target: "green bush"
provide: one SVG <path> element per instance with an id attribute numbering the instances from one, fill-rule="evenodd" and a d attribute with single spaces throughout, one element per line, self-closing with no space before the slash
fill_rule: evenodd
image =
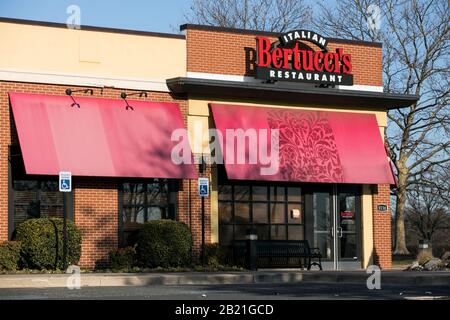
<path id="1" fill-rule="evenodd" d="M 127 247 L 123 248 L 120 248 L 112 250 L 109 254 L 109 259 L 111 268 L 117 270 L 131 269 L 134 266 L 135 260 L 136 251 L 134 247 Z"/>
<path id="2" fill-rule="evenodd" d="M 158 220 L 145 223 L 143 227 L 139 232 L 137 236 L 137 260 L 140 266 L 152 268 L 159 267 L 176 267 L 189 265 L 191 261 L 192 237 L 189 229 L 187 225 L 181 222 L 170 220 Z"/>
<path id="3" fill-rule="evenodd" d="M 213 243 L 215 244 L 207 244 L 205 247 L 205 259 L 208 266 L 216 268 L 222 266 L 226 265 L 226 253 L 224 250 L 218 243 Z"/>
<path id="4" fill-rule="evenodd" d="M 29 219 L 19 225 L 16 230 L 16 240 L 20 241 L 22 245 L 21 251 L 22 259 L 24 266 L 28 268 L 45 269 L 63 269 L 63 219 L 59 218 L 40 218 L 38 219 Z M 67 261 L 68 265 L 75 264 L 79 261 L 81 253 L 81 235 L 79 230 L 71 220 L 67 220 Z"/>
<path id="5" fill-rule="evenodd" d="M 20 255 L 21 243 L 17 241 L 8 241 L 0 244 L 0 270 L 16 270 L 20 259 Z"/>

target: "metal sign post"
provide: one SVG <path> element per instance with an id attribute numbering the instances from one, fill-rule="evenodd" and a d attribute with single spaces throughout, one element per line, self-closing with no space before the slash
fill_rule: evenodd
<path id="1" fill-rule="evenodd" d="M 201 198 L 201 208 L 202 230 L 202 241 L 201 260 L 203 265 L 204 265 L 206 261 L 205 260 L 206 256 L 205 255 L 205 210 L 204 199 L 209 196 L 209 179 L 207 178 L 198 178 L 198 189 L 199 195 Z"/>
<path id="2" fill-rule="evenodd" d="M 67 196 L 72 190 L 72 176 L 71 172 L 61 171 L 59 174 L 59 191 L 64 193 L 64 198 L 63 221 L 63 269 L 66 270 L 67 268 L 67 237 Z"/>

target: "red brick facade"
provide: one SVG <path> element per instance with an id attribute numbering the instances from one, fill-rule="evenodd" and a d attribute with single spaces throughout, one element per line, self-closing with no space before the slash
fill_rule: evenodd
<path id="1" fill-rule="evenodd" d="M 83 239 L 80 265 L 89 268 L 106 264 L 109 251 L 117 247 L 119 242 L 118 226 L 119 222 L 118 184 L 111 179 L 91 178 L 75 178 L 73 186 L 74 194 L 74 220 L 81 230 Z M 252 76 L 253 72 L 246 62 L 255 46 L 255 34 L 227 31 L 191 29 L 186 30 L 187 50 L 187 71 L 242 76 Z M 8 92 L 17 92 L 64 95 L 66 89 L 72 86 L 0 81 L 0 242 L 8 240 L 8 146 L 19 143 L 10 112 Z M 352 55 L 354 83 L 359 85 L 382 86 L 382 65 L 381 46 L 352 42 L 331 42 L 329 47 L 332 51 L 337 47 L 343 48 L 345 52 Z M 378 212 L 377 208 L 379 204 L 390 204 L 389 185 L 380 185 L 373 190 L 373 229 L 374 261 L 385 269 L 391 267 L 391 224 L 389 207 L 387 212 Z M 198 259 L 201 247 L 201 199 L 197 193 L 197 180 L 182 180 L 179 185 L 177 209 L 177 217 L 192 229 L 194 244 L 194 258 Z M 177 102 L 180 106 L 181 112 L 186 125 L 188 112 L 188 97 L 184 96 L 175 97 L 168 93 L 150 92 L 147 97 L 135 98 L 150 101 L 160 101 Z M 211 243 L 211 197 L 206 197 L 205 202 L 205 243 Z M 120 99 L 120 93 L 134 91 L 109 88 L 102 89 L 94 89 L 94 97 L 100 97 Z M 211 169 L 208 165 L 206 171 L 198 176 L 210 177 Z M 275 40 L 274 34 L 269 35 Z"/>
<path id="2" fill-rule="evenodd" d="M 389 185 L 379 185 L 373 187 L 373 235 L 374 247 L 373 251 L 374 263 L 378 265 L 383 269 L 388 269 L 392 267 L 391 225 L 390 202 L 390 189 Z M 387 205 L 388 209 L 382 212 L 378 211 L 378 205 Z"/>
<path id="3" fill-rule="evenodd" d="M 74 219 L 82 233 L 82 254 L 80 266 L 90 268 L 106 264 L 109 251 L 118 247 L 118 192 L 117 183 L 108 180 L 97 178 L 75 178 L 73 183 L 74 201 Z M 8 146 L 12 144 L 18 144 L 17 134 L 10 112 L 8 92 L 17 92 L 64 95 L 66 89 L 74 86 L 65 86 L 29 83 L 8 82 L 0 81 L 0 211 L 0 242 L 8 240 Z M 149 92 L 148 97 L 136 98 L 149 101 L 178 102 L 185 122 L 187 117 L 187 102 L 181 97 L 173 98 L 169 93 Z M 197 196 L 195 183 L 191 181 L 192 187 L 192 193 L 191 198 L 193 211 L 192 218 L 192 228 L 198 231 L 200 226 L 199 210 L 200 202 Z M 94 97 L 114 98 L 118 99 L 122 91 L 132 92 L 133 91 L 107 88 L 94 90 Z M 186 203 L 181 201 L 186 193 L 183 189 L 179 194 L 180 200 L 180 220 L 187 222 L 185 211 Z M 210 219 L 208 214 L 207 220 L 208 224 L 206 240 L 210 239 Z M 194 240 L 198 252 L 200 238 L 196 235 Z M 209 201 L 206 207 L 206 212 L 209 213 Z M 188 185 L 188 181 L 183 181 L 183 186 Z"/>
<path id="4" fill-rule="evenodd" d="M 178 194 L 178 219 L 186 223 L 192 231 L 193 241 L 194 245 L 193 254 L 194 259 L 197 260 L 200 256 L 202 240 L 201 234 L 202 230 L 201 198 L 198 194 L 198 184 L 197 180 L 183 180 L 181 184 L 180 190 Z M 210 197 L 205 197 L 204 201 L 205 213 L 205 243 L 207 244 L 211 242 L 211 214 L 210 216 L 211 208 Z M 208 164 L 204 173 L 199 173 L 199 177 L 209 177 L 211 170 L 210 166 Z"/>
<path id="5" fill-rule="evenodd" d="M 187 30 L 187 71 L 192 72 L 213 73 L 226 75 L 249 76 L 253 76 L 253 69 L 248 65 L 249 58 L 255 58 L 251 49 L 255 49 L 256 45 L 255 34 L 242 33 L 230 31 L 220 31 L 213 28 L 210 30 L 199 30 L 194 28 Z M 354 85 L 359 85 L 382 86 L 382 47 L 373 44 L 348 41 L 342 41 L 336 42 L 330 41 L 328 46 L 331 52 L 339 47 L 352 56 L 352 60 L 354 80 Z M 274 42 L 277 38 L 272 34 L 267 34 Z"/>

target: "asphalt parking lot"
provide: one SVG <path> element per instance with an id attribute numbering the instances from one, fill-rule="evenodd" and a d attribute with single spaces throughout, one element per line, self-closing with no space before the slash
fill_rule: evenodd
<path id="1" fill-rule="evenodd" d="M 440 285 L 416 285 L 382 284 L 381 289 L 369 290 L 364 284 L 346 283 L 311 283 L 304 282 L 292 284 L 287 283 L 279 284 L 274 283 L 236 284 L 194 285 L 163 285 L 108 287 L 84 287 L 80 289 L 54 288 L 18 288 L 12 289 L 6 288 L 0 289 L 0 300 L 7 300 L 86 300 L 98 299 L 105 300 L 208 300 L 262 300 L 289 299 L 312 300 L 320 299 L 331 300 L 347 299 L 364 300 L 397 299 L 404 300 L 412 299 L 416 300 L 450 299 L 450 286 Z"/>

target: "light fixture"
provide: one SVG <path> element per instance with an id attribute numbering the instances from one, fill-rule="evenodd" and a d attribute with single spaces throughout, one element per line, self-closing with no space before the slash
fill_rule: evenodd
<path id="1" fill-rule="evenodd" d="M 72 95 L 72 93 L 78 92 L 89 93 L 91 94 L 89 95 L 93 95 L 93 89 L 88 88 L 86 89 L 73 90 L 69 88 L 65 90 L 66 95 L 70 96 L 73 102 L 71 105 L 71 107 L 78 106 L 76 107 L 80 108 L 80 106 L 76 101 Z"/>
<path id="2" fill-rule="evenodd" d="M 144 97 L 142 96 L 148 97 L 147 92 L 148 91 L 139 91 L 141 92 L 137 92 L 131 93 L 129 94 L 125 92 L 121 92 L 120 96 L 126 103 L 126 110 L 130 109 L 133 110 L 135 109 L 128 103 L 128 102 L 126 98 L 130 96 L 140 95 L 138 96 L 140 97 Z"/>

